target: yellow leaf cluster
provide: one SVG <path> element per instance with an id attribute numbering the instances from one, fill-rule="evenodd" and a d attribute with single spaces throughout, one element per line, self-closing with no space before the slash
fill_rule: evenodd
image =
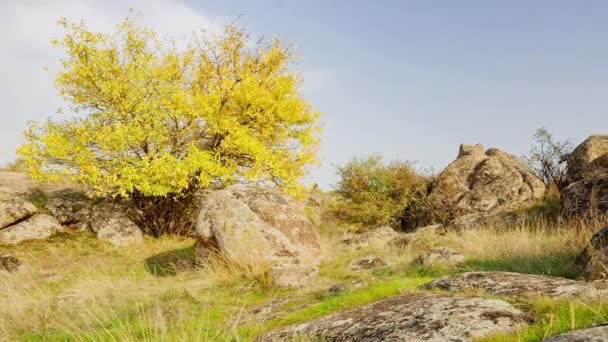
<path id="1" fill-rule="evenodd" d="M 56 82 L 60 94 L 71 103 L 77 118 L 48 121 L 42 124 L 31 123 L 25 134 L 27 141 L 18 151 L 34 178 L 47 181 L 66 176 L 89 186 L 104 194 L 127 196 L 135 192 L 148 196 L 162 196 L 179 193 L 193 187 L 205 187 L 215 182 L 227 183 L 250 180 L 272 181 L 290 191 L 297 191 L 297 180 L 305 174 L 307 165 L 314 162 L 319 128 L 317 121 L 319 116 L 299 94 L 300 81 L 297 74 L 288 68 L 293 57 L 278 39 L 252 46 L 247 35 L 235 26 L 227 26 L 223 34 L 218 36 L 195 35 L 183 49 L 178 49 L 174 42 L 163 43 L 153 31 L 140 27 L 134 19 L 128 17 L 112 34 L 94 33 L 83 23 L 74 24 L 62 19 L 58 22 L 66 29 L 66 35 L 53 43 L 67 52 Z"/>

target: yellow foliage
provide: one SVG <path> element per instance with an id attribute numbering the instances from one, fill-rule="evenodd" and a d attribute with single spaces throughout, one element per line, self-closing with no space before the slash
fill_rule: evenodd
<path id="1" fill-rule="evenodd" d="M 32 122 L 25 134 L 27 142 L 18 150 L 35 180 L 51 181 L 61 176 L 89 185 L 100 193 L 127 196 L 135 191 L 149 197 L 178 193 L 189 187 L 204 187 L 214 182 L 230 183 L 242 180 L 262 180 L 271 181 L 292 192 L 298 189 L 297 180 L 306 173 L 305 167 L 314 161 L 319 127 L 316 123 L 319 116 L 299 94 L 300 81 L 297 74 L 288 69 L 292 56 L 277 38 L 266 44 L 259 42 L 252 48 L 245 33 L 233 26 L 227 26 L 223 35 L 214 37 L 197 35 L 180 51 L 172 41 L 163 45 L 154 32 L 139 26 L 133 18 L 128 18 L 111 34 L 96 33 L 89 30 L 84 23 L 74 24 L 63 19 L 58 22 L 68 32 L 55 45 L 64 49 L 68 57 L 62 60 L 63 67 L 56 80 L 59 93 L 70 102 L 77 118 L 65 120 L 50 120 L 41 125 Z"/>

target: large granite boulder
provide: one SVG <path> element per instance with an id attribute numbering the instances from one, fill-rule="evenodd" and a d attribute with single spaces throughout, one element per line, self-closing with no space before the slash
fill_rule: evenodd
<path id="1" fill-rule="evenodd" d="M 440 278 L 422 286 L 423 289 L 432 290 L 440 290 L 452 292 L 481 292 L 493 295 L 525 297 L 575 298 L 602 298 L 608 294 L 608 283 L 600 282 L 591 283 L 555 277 L 507 272 L 468 272 Z"/>
<path id="2" fill-rule="evenodd" d="M 527 324 L 529 318 L 525 313 L 504 301 L 492 299 L 455 297 L 429 294 L 406 294 L 330 315 L 322 318 L 278 330 L 258 338 L 259 341 L 291 341 L 300 339 L 307 340 L 340 341 L 409 341 L 413 342 L 424 341 L 470 341 L 499 333 L 510 333 Z"/>
<path id="3" fill-rule="evenodd" d="M 497 149 L 490 149 L 484 152 L 483 145 L 461 145 L 458 158 L 442 171 L 433 183 L 430 193 L 430 197 L 457 209 L 463 214 L 489 213 L 516 208 L 523 204 L 543 197 L 545 190 L 545 186 L 541 179 L 532 173 L 519 158 Z"/>
<path id="4" fill-rule="evenodd" d="M 312 224 L 298 209 L 293 201 L 275 188 L 253 185 L 242 185 L 238 184 L 219 190 L 210 192 L 201 199 L 200 209 L 195 226 L 198 241 L 196 247 L 197 264 L 204 264 L 209 254 L 216 253 L 243 264 L 254 263 L 262 263 L 270 266 L 273 280 L 278 286 L 298 286 L 303 284 L 316 274 L 320 258 L 320 248 L 318 236 Z"/>
<path id="5" fill-rule="evenodd" d="M 545 339 L 544 342 L 604 342 L 608 341 L 608 325 L 602 325 L 590 328 L 571 331 L 566 333 L 550 337 Z"/>
<path id="6" fill-rule="evenodd" d="M 568 164 L 567 179 L 569 184 L 562 192 L 563 211 L 565 215 L 571 216 L 582 215 L 602 215 L 608 213 L 608 135 L 592 135 L 577 147 L 570 155 L 568 159 Z"/>

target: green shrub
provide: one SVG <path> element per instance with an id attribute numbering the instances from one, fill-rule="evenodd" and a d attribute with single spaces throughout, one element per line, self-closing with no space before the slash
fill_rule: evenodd
<path id="1" fill-rule="evenodd" d="M 338 220 L 360 227 L 364 227 L 390 225 L 394 227 L 399 226 L 404 210 L 426 194 L 427 182 L 426 177 L 419 175 L 410 162 L 392 162 L 388 164 L 383 163 L 381 156 L 376 155 L 363 159 L 353 159 L 344 166 L 338 168 L 338 173 L 340 180 L 335 186 L 336 199 L 329 204 L 329 212 Z"/>

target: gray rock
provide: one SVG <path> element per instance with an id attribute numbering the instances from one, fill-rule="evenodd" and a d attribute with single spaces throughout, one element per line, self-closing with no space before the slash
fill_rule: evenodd
<path id="1" fill-rule="evenodd" d="M 546 342 L 608 342 L 608 326 L 606 325 L 585 329 L 576 330 L 566 333 L 555 336 L 550 337 L 544 340 Z"/>
<path id="2" fill-rule="evenodd" d="M 37 212 L 37 209 L 35 205 L 23 199 L 17 195 L 9 192 L 0 192 L 0 230 L 4 228 L 29 217 Z"/>
<path id="3" fill-rule="evenodd" d="M 96 235 L 98 239 L 112 243 L 113 245 L 122 247 L 143 242 L 143 235 L 141 229 L 132 221 L 127 216 L 121 207 L 107 203 L 93 207 L 91 215 L 90 228 Z"/>
<path id="4" fill-rule="evenodd" d="M 430 249 L 426 252 L 415 259 L 413 263 L 425 266 L 442 265 L 457 265 L 462 263 L 465 261 L 465 257 L 459 252 L 453 249 L 446 247 L 437 247 Z"/>
<path id="5" fill-rule="evenodd" d="M 262 263 L 270 265 L 274 283 L 280 286 L 299 286 L 304 284 L 316 274 L 320 258 L 320 247 L 317 234 L 311 222 L 298 210 L 294 202 L 275 188 L 252 185 L 234 185 L 225 189 L 211 192 L 201 198 L 200 209 L 195 226 L 198 241 L 196 248 L 197 264 L 204 264 L 207 257 L 216 251 L 224 257 L 246 265 L 252 263 Z"/>
<path id="6" fill-rule="evenodd" d="M 49 215 L 43 214 L 37 214 L 25 220 L 0 230 L 0 243 L 7 244 L 17 244 L 24 241 L 31 240 L 41 240 L 46 239 L 53 235 L 54 233 L 63 231 L 63 228 L 55 218 Z"/>
<path id="7" fill-rule="evenodd" d="M 425 341 L 469 341 L 498 333 L 509 333 L 520 327 L 525 326 L 529 319 L 525 313 L 503 301 L 491 299 L 455 297 L 425 294 L 406 294 L 330 315 L 322 318 L 281 329 L 259 337 L 258 341 L 291 341 L 298 337 L 335 341 L 408 341 L 412 342 Z"/>
<path id="8" fill-rule="evenodd" d="M 481 292 L 494 295 L 526 297 L 574 298 L 599 298 L 608 294 L 608 283 L 600 282 L 585 282 L 556 277 L 506 272 L 468 272 L 440 278 L 422 286 L 423 289 L 432 290 L 440 290 L 452 292 Z"/>
<path id="9" fill-rule="evenodd" d="M 545 190 L 545 184 L 526 167 L 524 163 L 516 157 L 497 149 L 490 149 L 484 152 L 483 145 L 461 145 L 458 158 L 442 171 L 434 183 L 429 198 L 437 202 L 444 203 L 449 208 L 462 214 L 483 214 L 512 209 L 543 197 Z M 466 220 L 474 218 L 479 220 L 479 217 L 470 217 Z"/>
<path id="10" fill-rule="evenodd" d="M 79 212 L 89 206 L 89 202 L 87 199 L 85 194 L 74 189 L 68 188 L 52 192 L 49 196 L 48 202 L 44 207 L 63 225 L 75 225 L 83 221 L 83 217 Z"/>
<path id="11" fill-rule="evenodd" d="M 360 258 L 353 261 L 349 264 L 349 269 L 355 271 L 361 271 L 368 270 L 387 265 L 386 261 L 379 257 L 375 256 L 365 256 L 367 257 Z"/>
<path id="12" fill-rule="evenodd" d="M 21 261 L 15 257 L 7 254 L 1 253 L 0 254 L 0 271 L 14 272 L 18 270 L 21 265 Z"/>

